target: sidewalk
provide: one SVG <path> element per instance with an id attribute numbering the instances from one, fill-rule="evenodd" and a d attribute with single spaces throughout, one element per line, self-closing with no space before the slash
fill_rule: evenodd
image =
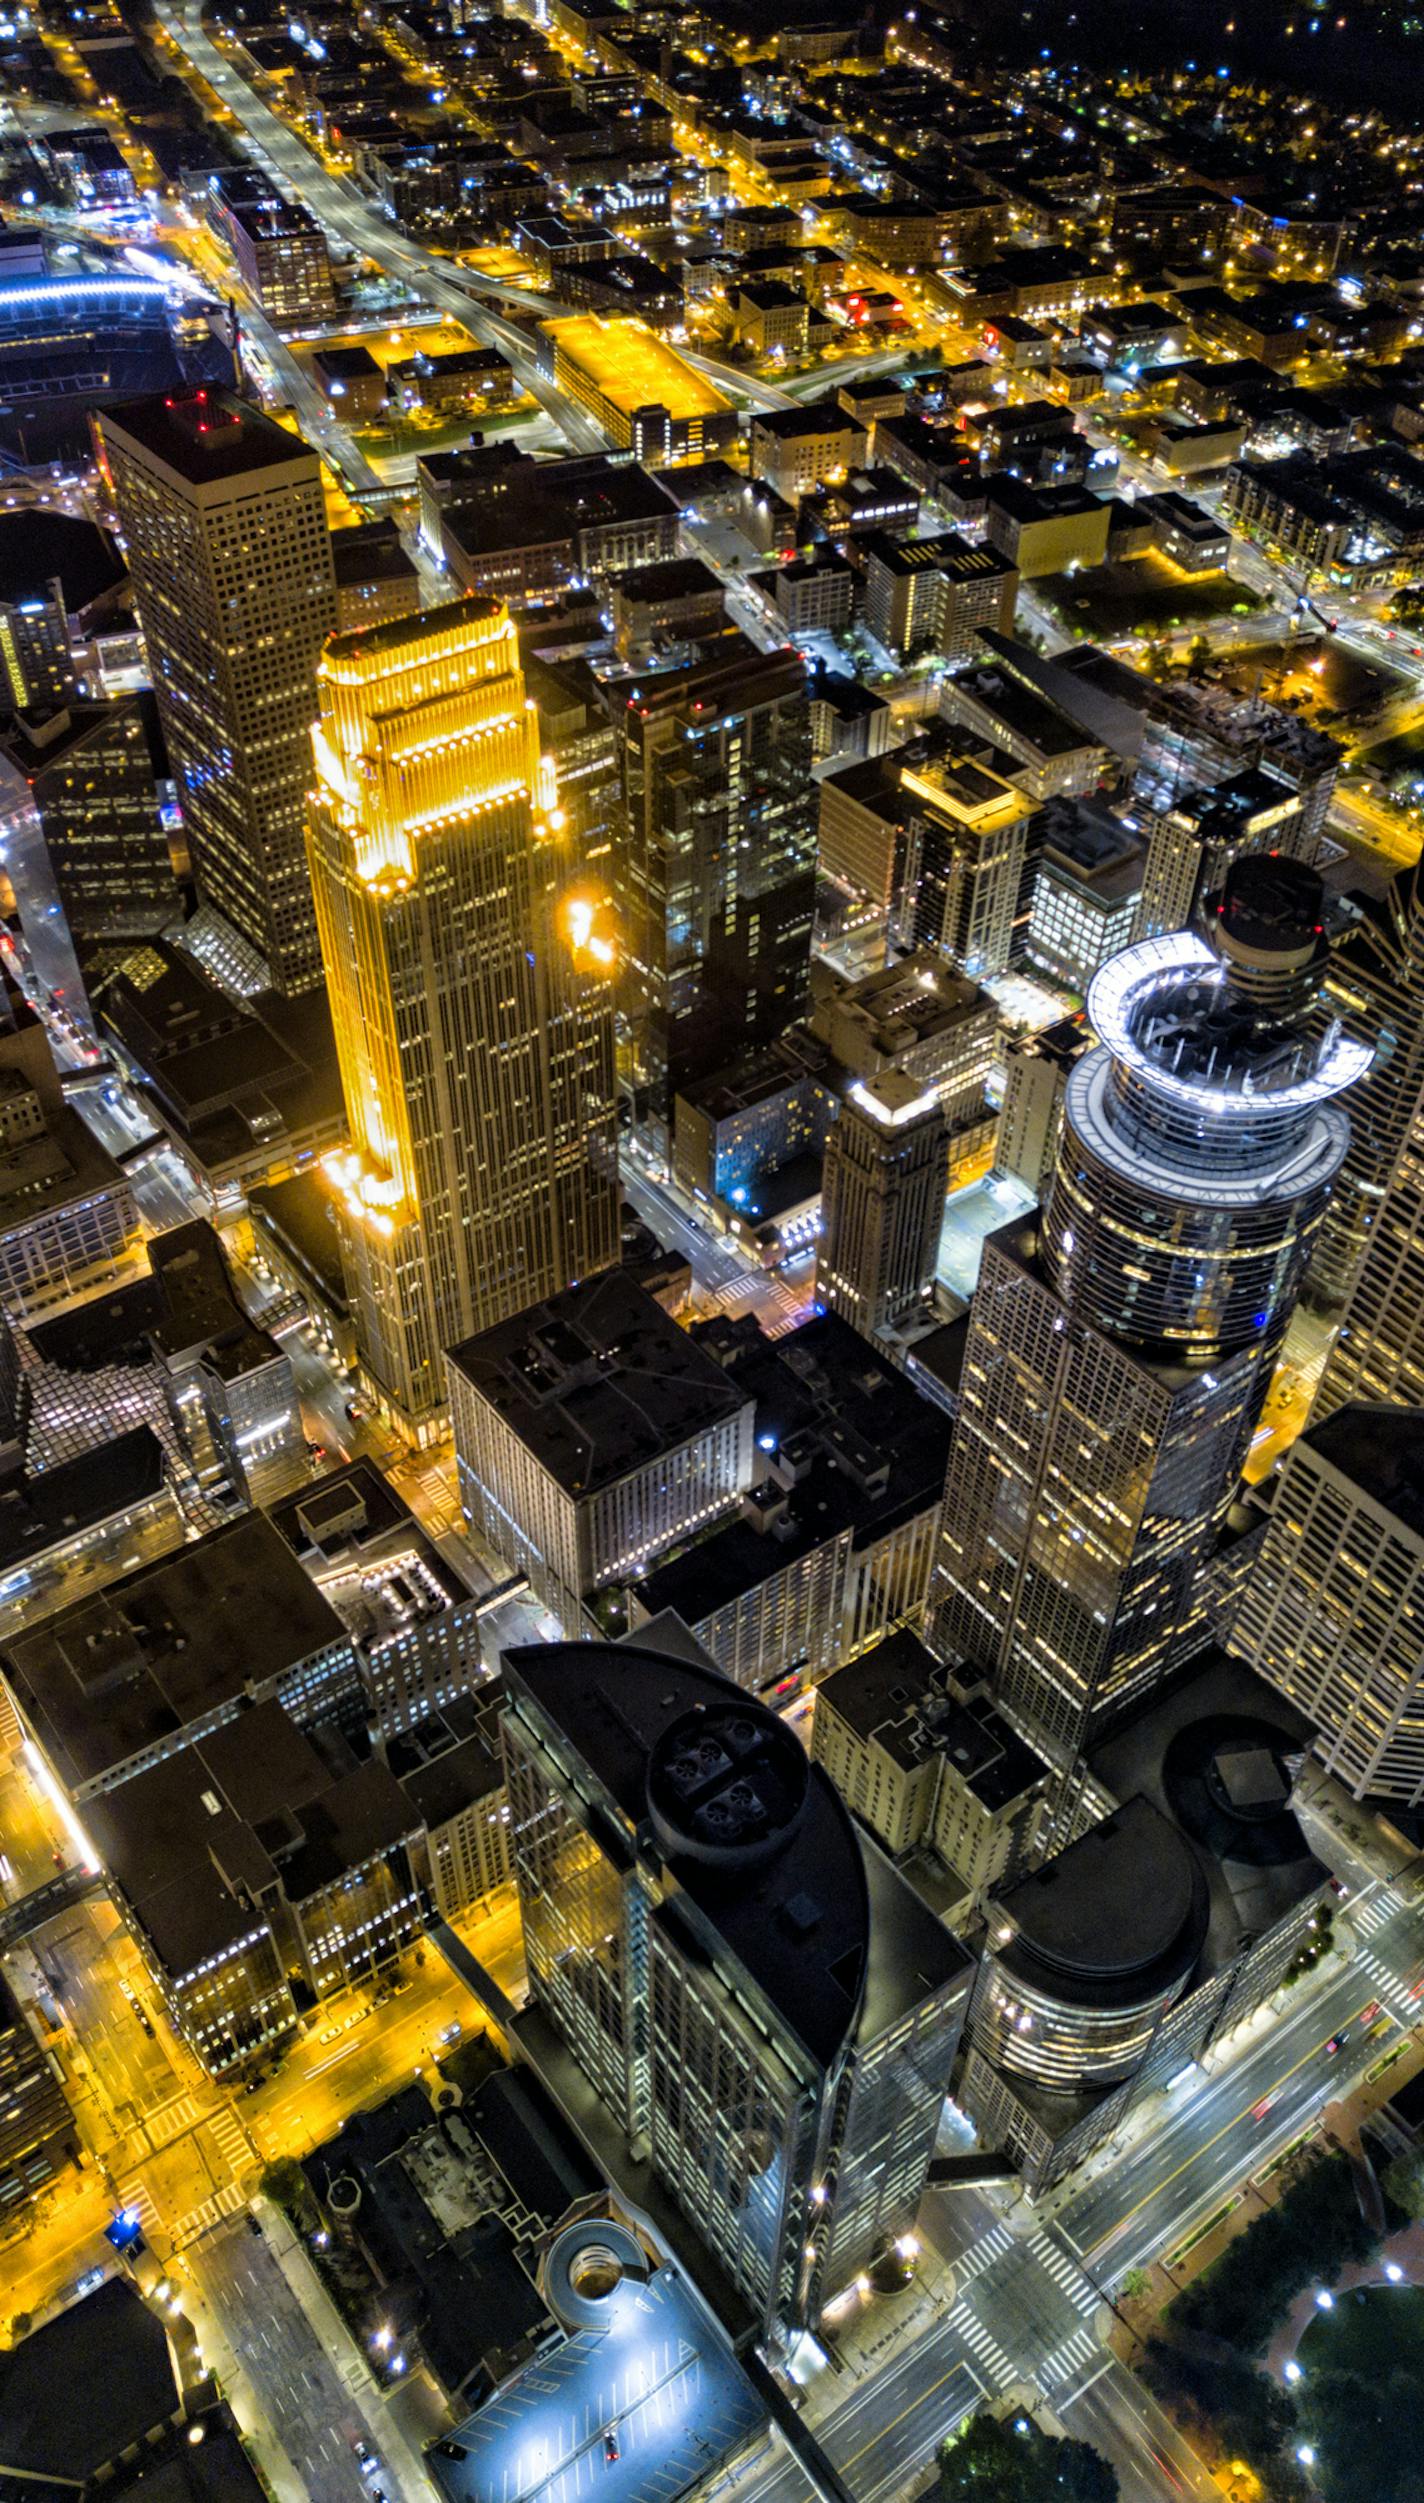
<path id="1" fill-rule="evenodd" d="M 1334 2285 L 1336 2296 L 1363 2285 L 1387 2285 L 1401 2281 L 1387 2277 L 1386 2263 L 1403 2270 L 1405 2282 L 1414 2287 L 1424 2285 L 1424 2223 L 1417 2222 L 1388 2238 L 1370 2260 L 1344 2267 Z M 1265 2368 L 1276 2380 L 1284 2380 L 1284 2365 L 1291 2359 L 1309 2323 L 1318 2316 L 1314 2288 L 1307 2288 L 1298 2296 L 1271 2341 L 1265 2360 Z"/>

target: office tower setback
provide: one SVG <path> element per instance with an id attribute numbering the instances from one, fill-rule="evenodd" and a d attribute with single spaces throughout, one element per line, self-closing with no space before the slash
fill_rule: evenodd
<path id="1" fill-rule="evenodd" d="M 638 2154 L 645 2155 L 716 2264 L 731 2298 L 764 2328 L 805 2323 L 914 2221 L 962 2019 L 970 1962 L 962 1948 L 861 1833 L 827 1777 L 774 1714 L 732 1686 L 678 1632 L 678 1651 L 550 1643 L 506 1653 L 505 1754 L 515 1868 L 533 1996 Z"/>
<path id="2" fill-rule="evenodd" d="M 322 974 L 303 839 L 317 657 L 337 615 L 320 461 L 301 440 L 229 391 L 200 391 L 185 399 L 148 398 L 120 403 L 95 416 L 96 437 L 120 522 L 198 889 L 261 958 L 276 988 L 291 993 L 317 986 Z"/>
<path id="3" fill-rule="evenodd" d="M 989 1236 L 972 1312 L 956 1437 L 947 1471 L 934 1646 L 992 1671 L 997 1702 L 1064 1762 L 1156 1682 L 1193 1631 L 1200 1572 L 1228 1506 L 1349 1128 L 1334 1098 L 1368 1065 L 1368 1046 L 1311 1026 L 1323 964 L 1319 878 L 1295 862 L 1247 859 L 1234 867 L 1204 939 L 1189 933 L 1135 944 L 1095 978 L 1088 1019 L 1101 1044 L 1069 1070 L 1058 1159 L 1042 1214 Z"/>
<path id="4" fill-rule="evenodd" d="M 637 1113 L 666 1144 L 675 1092 L 723 1067 L 747 1048 L 771 1041 L 807 1007 L 814 891 L 816 787 L 811 777 L 810 724 L 804 665 L 793 651 L 762 655 L 739 638 L 732 654 L 655 677 L 634 687 L 625 710 L 621 802 L 615 836 L 615 889 L 625 945 L 620 1000 L 630 1046 L 631 1076 Z"/>
<path id="5" fill-rule="evenodd" d="M 1230 1639 L 1232 1647 L 1314 1723 L 1316 1758 L 1357 1798 L 1390 1798 L 1414 1807 L 1424 1796 L 1424 1654 L 1418 1632 L 1424 1607 L 1424 1410 L 1350 1403 L 1309 1428 L 1287 1457 Z"/>
<path id="6" fill-rule="evenodd" d="M 948 1129 L 939 1097 L 893 1067 L 880 1076 L 854 1082 L 827 1144 L 823 1184 L 822 1229 L 817 1262 L 817 1297 L 869 1339 L 902 1325 L 924 1311 L 933 1285 L 946 1192 Z"/>
<path id="7" fill-rule="evenodd" d="M 321 662 L 308 854 L 352 1146 L 327 1166 L 335 1181 L 361 1368 L 373 1394 L 402 1432 L 426 1438 L 445 1409 L 443 1351 L 610 1263 L 619 1247 L 613 1162 L 612 946 L 599 894 L 577 884 L 575 850 L 539 751 L 534 710 L 524 692 L 514 629 L 503 604 L 477 595 L 419 616 L 332 640 Z"/>

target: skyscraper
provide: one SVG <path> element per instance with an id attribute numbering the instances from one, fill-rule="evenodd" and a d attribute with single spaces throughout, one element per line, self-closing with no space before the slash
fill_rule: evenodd
<path id="1" fill-rule="evenodd" d="M 132 698 L 99 703 L 74 701 L 50 714 L 17 717 L 0 737 L 0 842 L 32 963 L 46 987 L 57 987 L 46 961 L 72 961 L 72 941 L 153 934 L 178 913 L 179 893 L 159 810 L 154 771 L 142 706 Z"/>
<path id="2" fill-rule="evenodd" d="M 361 1366 L 377 1399 L 403 1431 L 425 1437 L 446 1406 L 442 1351 L 611 1262 L 619 1245 L 614 1174 L 611 974 L 614 952 L 595 894 L 578 887 L 573 847 L 539 750 L 534 710 L 525 695 L 514 628 L 502 603 L 480 596 L 331 640 L 321 662 L 308 850 L 352 1146 L 333 1163 Z"/>
<path id="3" fill-rule="evenodd" d="M 1424 1410 L 1350 1403 L 1308 1429 L 1289 1454 L 1277 1485 L 1264 1539 L 1249 1574 L 1230 1643 L 1316 1726 L 1315 1755 L 1355 1797 L 1389 1797 L 1415 1806 L 1424 1795 L 1424 1651 L 1419 1634 L 1424 1611 Z"/>
<path id="4" fill-rule="evenodd" d="M 822 1231 L 817 1260 L 818 1297 L 869 1339 L 923 1311 L 933 1283 L 946 1193 L 948 1129 L 941 1101 L 933 1090 L 893 1068 L 853 1085 L 827 1144 L 823 1176 Z"/>
<path id="5" fill-rule="evenodd" d="M 1422 1082 L 1412 1101 L 1402 1146 L 1374 1216 L 1341 1327 L 1324 1369 L 1311 1416 L 1318 1422 L 1349 1401 L 1424 1404 L 1424 1086 Z"/>
<path id="6" fill-rule="evenodd" d="M 504 1740 L 513 1854 L 533 1997 L 636 2152 L 646 2156 L 738 2298 L 765 2330 L 806 2322 L 915 2219 L 967 1999 L 970 1957 L 857 1827 L 830 1780 L 772 1711 L 732 1685 L 681 1631 L 679 1651 L 592 1643 L 543 1644 L 506 1652 Z"/>
<path id="7" fill-rule="evenodd" d="M 1309 1300 L 1334 1307 L 1344 1303 L 1359 1274 L 1367 1242 L 1405 1142 L 1416 1098 L 1424 1084 L 1424 871 L 1417 867 L 1394 878 L 1382 897 L 1362 893 L 1351 897 L 1352 916 L 1335 945 L 1326 979 L 1327 1000 L 1346 1028 L 1371 1042 L 1376 1056 L 1350 1101 L 1351 1141 L 1310 1265 Z"/>
<path id="8" fill-rule="evenodd" d="M 674 1093 L 780 1034 L 807 1007 L 816 856 L 816 786 L 811 777 L 810 715 L 803 662 L 791 650 L 764 655 L 736 636 L 730 653 L 636 684 L 628 698 L 623 731 L 622 792 L 615 833 L 615 889 L 626 946 L 620 991 L 637 1113 L 666 1141 Z"/>
<path id="9" fill-rule="evenodd" d="M 997 1700 L 1063 1763 L 1159 1677 L 1194 1620 L 1200 1573 L 1232 1494 L 1349 1128 L 1334 1098 L 1364 1070 L 1369 1047 L 1310 1025 L 1324 960 L 1319 879 L 1298 863 L 1251 858 L 1235 865 L 1204 938 L 1189 932 L 1136 944 L 1101 970 L 1089 994 L 1089 1021 L 1101 1044 L 1068 1072 L 1059 1155 L 1042 1214 L 989 1236 L 971 1317 L 956 1436 L 949 1463 L 933 1617 L 935 1646 L 991 1671 Z"/>
<path id="10" fill-rule="evenodd" d="M 336 597 L 319 459 L 302 441 L 229 391 L 199 391 L 184 399 L 153 397 L 119 403 L 94 417 L 96 437 L 118 514 L 198 888 L 261 957 L 276 987 L 291 994 L 318 985 L 322 973 L 303 840 L 317 657 L 336 619 Z"/>

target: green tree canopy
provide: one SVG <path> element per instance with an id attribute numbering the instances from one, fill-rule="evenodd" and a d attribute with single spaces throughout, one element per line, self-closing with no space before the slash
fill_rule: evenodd
<path id="1" fill-rule="evenodd" d="M 1118 2503 L 1119 2487 L 1115 2471 L 1097 2451 L 1084 2442 L 1054 2438 L 1024 2417 L 1003 2421 L 981 2414 L 946 2449 L 941 2462 L 941 2503 Z"/>

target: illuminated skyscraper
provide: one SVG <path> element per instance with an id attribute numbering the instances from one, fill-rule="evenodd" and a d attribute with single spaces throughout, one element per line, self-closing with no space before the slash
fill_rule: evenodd
<path id="1" fill-rule="evenodd" d="M 667 1142 L 674 1094 L 777 1036 L 807 1010 L 815 880 L 817 787 L 811 777 L 810 716 L 804 665 L 795 652 L 761 653 L 737 636 L 726 654 L 653 677 L 632 690 L 624 715 L 621 794 L 614 841 L 616 894 L 626 943 L 621 989 L 636 1109 L 652 1136 Z"/>
<path id="2" fill-rule="evenodd" d="M 332 639 L 322 660 L 307 849 L 351 1138 L 351 1153 L 332 1161 L 362 1369 L 377 1400 L 405 1432 L 426 1437 L 447 1404 L 442 1351 L 613 1261 L 619 1244 L 614 1173 L 611 973 L 614 953 L 596 897 L 576 884 L 574 853 L 520 674 L 516 634 L 503 603 L 476 597 Z"/>
<path id="3" fill-rule="evenodd" d="M 1319 880 L 1299 863 L 1251 857 L 1235 865 L 1209 924 L 1213 944 L 1191 932 L 1135 944 L 1098 973 L 1087 1012 L 1101 1045 L 1069 1070 L 1057 1163 L 1042 1212 L 988 1238 L 966 1348 L 958 1425 L 949 1463 L 934 1611 L 935 1646 L 992 1672 L 999 1703 L 1064 1763 L 1158 1679 L 1195 1622 L 1201 1570 L 1228 1506 L 1349 1131 L 1335 1098 L 1368 1065 L 1369 1046 L 1311 1025 L 1324 959 Z"/>
<path id="4" fill-rule="evenodd" d="M 946 1194 L 948 1131 L 937 1093 L 894 1068 L 853 1085 L 828 1142 L 824 1166 L 822 1232 L 817 1261 L 817 1296 L 869 1339 L 924 1312 L 932 1290 Z"/>
<path id="5" fill-rule="evenodd" d="M 317 986 L 322 974 L 303 841 L 317 657 L 336 620 L 336 595 L 319 459 L 302 441 L 230 391 L 200 391 L 183 400 L 154 395 L 104 409 L 93 422 L 118 513 L 197 886 L 264 961 L 276 987 L 291 994 Z"/>

